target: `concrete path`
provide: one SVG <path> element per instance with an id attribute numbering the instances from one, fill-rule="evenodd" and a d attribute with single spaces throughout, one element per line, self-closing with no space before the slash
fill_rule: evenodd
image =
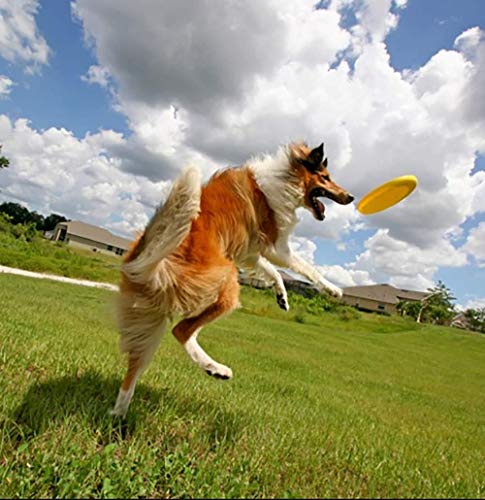
<path id="1" fill-rule="evenodd" d="M 107 289 L 113 291 L 119 291 L 118 286 L 108 283 L 103 283 L 77 279 L 48 274 L 45 274 L 34 272 L 24 270 L 0 265 L 0 273 L 5 273 L 19 275 L 34 278 L 47 279 L 73 284 L 91 287 L 102 288 Z"/>

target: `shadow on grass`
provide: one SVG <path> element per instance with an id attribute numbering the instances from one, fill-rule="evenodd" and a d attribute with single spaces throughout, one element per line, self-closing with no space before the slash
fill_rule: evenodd
<path id="1" fill-rule="evenodd" d="M 54 433 L 67 425 L 79 427 L 79 432 L 83 432 L 87 427 L 97 434 L 100 446 L 117 441 L 130 439 L 138 427 L 142 431 L 148 430 L 143 424 L 150 415 L 160 411 L 160 408 L 169 407 L 176 416 L 188 422 L 201 420 L 209 443 L 216 443 L 223 437 L 225 443 L 234 443 L 237 439 L 242 423 L 240 416 L 224 410 L 213 402 L 185 397 L 166 388 L 153 389 L 142 383 L 138 383 L 135 395 L 137 404 L 131 406 L 125 419 L 121 419 L 110 415 L 109 411 L 113 406 L 119 389 L 120 379 L 116 377 L 103 377 L 91 370 L 80 376 L 73 375 L 53 379 L 30 386 L 21 403 L 12 413 L 9 419 L 0 423 L 10 444 L 15 448 L 45 433 Z"/>

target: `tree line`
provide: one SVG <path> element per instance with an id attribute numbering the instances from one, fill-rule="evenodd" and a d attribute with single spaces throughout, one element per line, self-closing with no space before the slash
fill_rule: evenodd
<path id="1" fill-rule="evenodd" d="M 37 231 L 50 231 L 54 229 L 58 223 L 68 221 L 65 217 L 56 213 L 52 213 L 46 217 L 40 214 L 35 211 L 31 211 L 22 205 L 17 203 L 9 202 L 0 204 L 0 213 L 7 215 L 10 223 L 24 225 L 33 225 Z"/>

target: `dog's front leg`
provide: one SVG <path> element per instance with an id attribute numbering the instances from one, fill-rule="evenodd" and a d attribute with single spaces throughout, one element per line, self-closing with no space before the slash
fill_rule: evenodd
<path id="1" fill-rule="evenodd" d="M 282 277 L 278 271 L 268 260 L 261 256 L 260 255 L 254 265 L 255 269 L 262 272 L 266 276 L 270 279 L 274 281 L 276 293 L 277 301 L 279 307 L 286 311 L 290 310 L 288 300 L 287 293 Z"/>
<path id="2" fill-rule="evenodd" d="M 342 290 L 328 281 L 323 276 L 315 267 L 308 263 L 298 255 L 293 252 L 286 245 L 275 249 L 276 250 L 266 257 L 277 265 L 290 268 L 292 270 L 306 277 L 320 289 L 326 291 L 336 298 L 342 298 Z"/>

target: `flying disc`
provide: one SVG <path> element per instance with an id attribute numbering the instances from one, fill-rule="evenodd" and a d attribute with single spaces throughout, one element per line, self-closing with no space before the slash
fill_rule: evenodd
<path id="1" fill-rule="evenodd" d="M 385 210 L 398 203 L 408 196 L 417 187 L 417 178 L 413 175 L 405 175 L 393 179 L 383 184 L 366 194 L 358 203 L 357 208 L 362 214 L 367 215 L 376 213 Z"/>

